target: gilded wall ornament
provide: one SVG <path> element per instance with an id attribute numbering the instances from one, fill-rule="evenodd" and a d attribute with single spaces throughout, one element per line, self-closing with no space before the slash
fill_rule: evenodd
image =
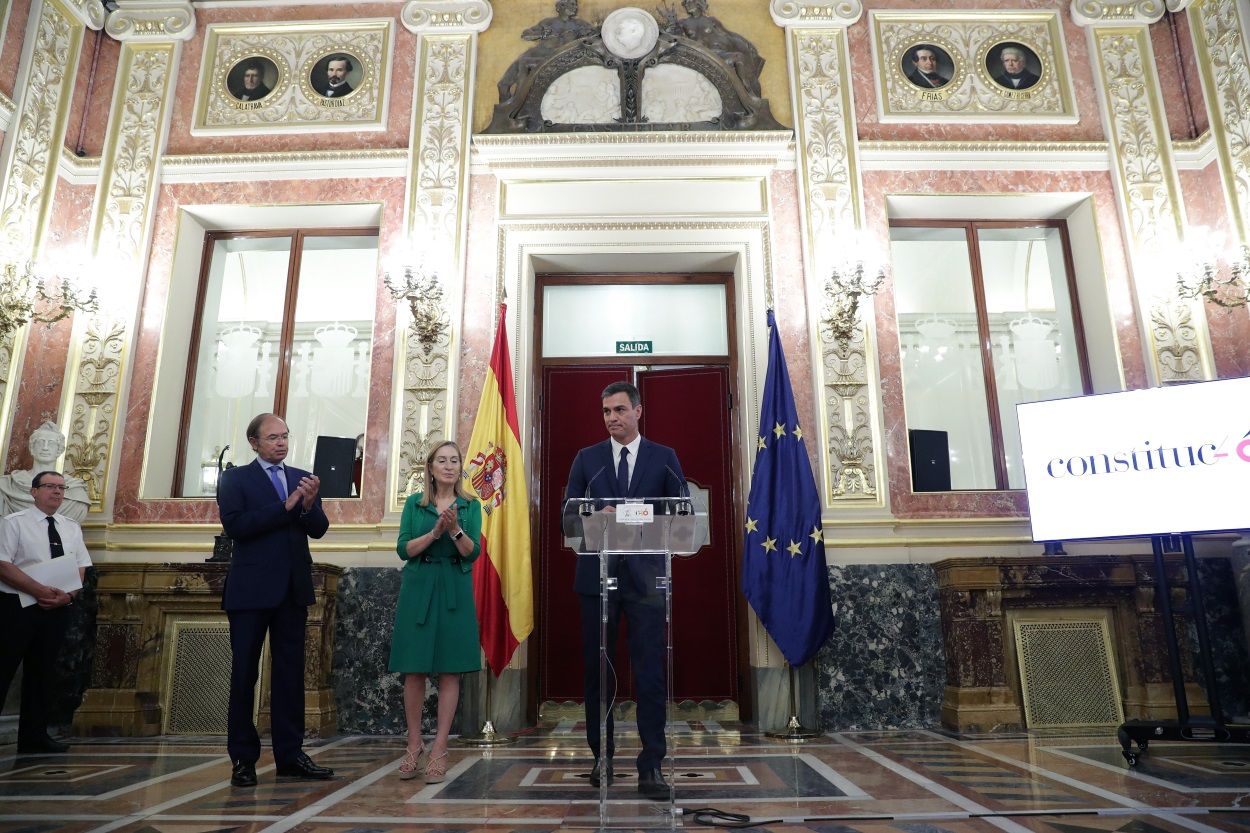
<path id="1" fill-rule="evenodd" d="M 972 122 L 1075 123 L 1078 117 L 1058 12 L 907 12 L 878 10 L 870 12 L 877 79 L 879 113 L 882 122 Z"/>
<path id="2" fill-rule="evenodd" d="M 255 24 L 210 25 L 207 29 L 192 135 L 232 135 L 262 133 L 384 130 L 389 88 L 387 81 L 394 39 L 394 22 L 389 19 L 361 19 L 352 20 Z"/>

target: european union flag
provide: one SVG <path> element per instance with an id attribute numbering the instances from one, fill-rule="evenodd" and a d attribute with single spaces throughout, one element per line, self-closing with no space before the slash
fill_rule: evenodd
<path id="1" fill-rule="evenodd" d="M 743 593 L 790 665 L 797 666 L 809 661 L 832 632 L 834 624 L 830 598 L 818 492 L 803 439 L 773 311 L 768 312 L 769 352 L 754 470 L 748 503 L 743 578 Z"/>

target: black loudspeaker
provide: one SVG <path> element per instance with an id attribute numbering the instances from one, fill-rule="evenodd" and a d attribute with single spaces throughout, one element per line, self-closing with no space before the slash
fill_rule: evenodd
<path id="1" fill-rule="evenodd" d="M 948 435 L 946 431 L 922 429 L 912 429 L 908 431 L 911 462 L 913 492 L 928 492 L 951 491 L 951 483 Z"/>
<path id="2" fill-rule="evenodd" d="M 313 473 L 320 478 L 320 496 L 324 498 L 346 498 L 352 496 L 353 471 L 356 449 L 356 440 L 352 438 L 327 436 L 317 436 Z"/>

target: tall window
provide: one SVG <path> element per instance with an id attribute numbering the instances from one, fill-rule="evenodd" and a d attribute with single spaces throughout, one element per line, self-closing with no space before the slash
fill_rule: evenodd
<path id="1" fill-rule="evenodd" d="M 255 414 L 270 411 L 286 416 L 290 432 L 288 459 L 303 466 L 311 466 L 318 437 L 358 438 L 365 432 L 377 279 L 377 228 L 358 229 L 276 230 L 240 232 L 212 232 L 206 235 L 185 386 L 173 494 L 184 497 L 208 496 L 215 492 L 216 462 L 228 444 L 224 460 L 242 466 L 254 456 L 244 437 L 247 424 Z"/>
<path id="2" fill-rule="evenodd" d="M 1066 227 L 1062 222 L 956 222 L 907 220 L 891 222 L 891 244 L 906 415 L 913 454 L 912 465 L 917 490 L 995 490 L 1024 488 L 1015 404 L 1080 395 L 1091 389 L 1076 299 Z M 949 469 L 949 487 L 943 483 Z"/>

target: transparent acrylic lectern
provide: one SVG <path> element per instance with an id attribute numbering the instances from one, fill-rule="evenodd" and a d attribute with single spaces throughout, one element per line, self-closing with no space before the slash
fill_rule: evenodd
<path id="1" fill-rule="evenodd" d="M 707 514 L 701 500 L 662 497 L 658 498 L 569 499 L 564 506 L 563 526 L 567 544 L 582 558 L 593 556 L 598 562 L 600 595 L 599 644 L 599 709 L 598 732 L 602 757 L 607 761 L 609 748 L 618 750 L 611 764 L 616 776 L 610 786 L 608 777 L 601 777 L 596 801 L 588 790 L 587 801 L 574 803 L 564 821 L 569 825 L 604 829 L 675 828 L 679 825 L 672 788 L 663 800 L 651 800 L 640 793 L 634 753 L 641 741 L 635 724 L 614 720 L 614 737 L 609 736 L 609 719 L 619 685 L 609 648 L 608 629 L 613 608 L 620 606 L 619 617 L 631 623 L 627 638 L 633 640 L 637 633 L 651 634 L 662 643 L 660 651 L 649 650 L 649 657 L 662 668 L 633 669 L 641 701 L 645 691 L 655 689 L 656 674 L 662 674 L 664 756 L 659 769 L 668 785 L 674 786 L 674 746 L 668 718 L 672 701 L 672 556 L 693 555 L 707 540 Z M 635 632 L 633 622 L 643 622 L 642 630 Z"/>

